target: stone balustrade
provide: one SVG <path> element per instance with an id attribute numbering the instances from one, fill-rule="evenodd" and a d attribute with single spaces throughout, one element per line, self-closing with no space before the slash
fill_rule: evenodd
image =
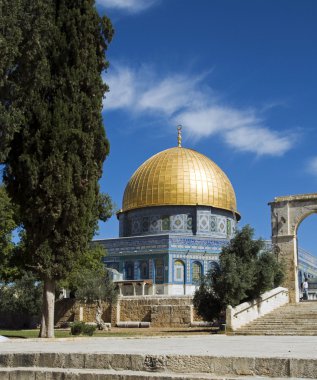
<path id="1" fill-rule="evenodd" d="M 278 287 L 274 289 L 269 291 L 262 294 L 258 299 L 251 302 L 245 302 L 235 307 L 228 306 L 226 312 L 226 331 L 228 332 L 233 331 L 262 316 L 269 313 L 279 307 L 288 303 L 289 303 L 289 294 L 288 289 L 282 287 Z"/>

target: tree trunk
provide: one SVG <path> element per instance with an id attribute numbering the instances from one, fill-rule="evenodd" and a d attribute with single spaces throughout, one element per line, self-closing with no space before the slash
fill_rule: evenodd
<path id="1" fill-rule="evenodd" d="M 49 278 L 44 278 L 43 299 L 42 316 L 41 320 L 40 337 L 43 338 L 54 338 L 54 322 L 55 300 L 55 281 Z"/>
<path id="2" fill-rule="evenodd" d="M 102 301 L 100 300 L 98 300 L 96 304 L 96 320 L 97 326 L 99 330 L 103 330 L 107 328 L 106 327 L 105 323 L 102 318 L 103 310 Z"/>

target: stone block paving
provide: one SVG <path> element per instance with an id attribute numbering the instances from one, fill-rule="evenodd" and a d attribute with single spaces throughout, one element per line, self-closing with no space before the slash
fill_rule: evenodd
<path id="1" fill-rule="evenodd" d="M 74 338 L 44 340 L 40 339 L 17 339 L 0 342 L 0 379 L 11 380 L 19 379 L 32 380 L 58 380 L 62 379 L 95 380 L 118 379 L 122 380 L 143 379 L 226 379 L 276 379 L 280 378 L 297 379 L 308 378 L 317 380 L 317 336 L 235 336 L 215 335 L 205 336 L 199 335 L 187 337 L 112 338 Z"/>

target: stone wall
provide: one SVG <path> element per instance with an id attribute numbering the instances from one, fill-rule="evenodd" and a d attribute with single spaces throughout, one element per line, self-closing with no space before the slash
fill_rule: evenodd
<path id="1" fill-rule="evenodd" d="M 151 326 L 156 327 L 163 327 L 167 326 L 174 327 L 185 326 L 190 325 L 192 317 L 192 305 L 183 305 L 185 306 L 177 305 L 158 305 L 156 306 L 152 306 L 151 311 Z"/>
<path id="2" fill-rule="evenodd" d="M 128 297 L 130 298 L 122 298 L 119 300 L 120 308 L 120 321 L 134 321 L 151 322 L 151 305 L 152 303 L 150 298 L 144 297 L 135 297 L 135 299 Z"/>
<path id="3" fill-rule="evenodd" d="M 192 303 L 192 297 L 188 296 L 173 297 L 153 296 L 146 296 L 142 297 L 125 297 L 119 298 L 118 302 L 114 305 L 104 304 L 104 308 L 103 321 L 111 323 L 114 327 L 117 322 L 137 321 L 140 322 L 150 322 L 152 327 L 180 327 L 189 326 L 192 321 L 199 321 L 201 320 L 194 311 Z M 66 322 L 81 320 L 85 322 L 95 322 L 95 305 L 76 302 L 73 300 L 65 299 L 56 302 L 56 315 L 55 322 L 57 326 L 61 326 Z M 80 312 L 80 307 L 83 310 Z"/>
<path id="4" fill-rule="evenodd" d="M 77 304 L 75 299 L 65 298 L 67 299 L 57 300 L 55 304 L 55 324 L 59 327 L 69 322 L 73 322 L 75 319 L 76 309 L 78 308 L 78 304 Z"/>
<path id="5" fill-rule="evenodd" d="M 58 300 L 55 305 L 55 326 L 61 327 L 66 324 L 70 322 L 78 321 L 82 320 L 84 322 L 95 322 L 96 309 L 96 305 L 93 303 L 85 303 L 79 302 L 74 299 L 69 299 L 65 298 L 67 299 Z M 103 319 L 106 323 L 111 321 L 111 307 L 108 303 L 103 303 Z"/>
<path id="6" fill-rule="evenodd" d="M 198 316 L 193 312 L 192 297 L 187 296 L 181 297 L 170 297 L 154 296 L 152 297 L 125 297 L 120 299 L 120 321 L 142 321 L 151 322 L 151 327 L 170 327 L 187 326 L 194 320 L 199 320 Z"/>

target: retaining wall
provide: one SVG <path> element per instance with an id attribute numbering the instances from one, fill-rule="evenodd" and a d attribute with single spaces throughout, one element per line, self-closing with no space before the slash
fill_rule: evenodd
<path id="1" fill-rule="evenodd" d="M 197 315 L 193 307 L 191 296 L 137 296 L 135 297 L 121 297 L 116 304 L 112 305 L 105 303 L 103 305 L 104 312 L 103 317 L 104 321 L 110 323 L 114 326 L 118 322 L 134 321 L 145 322 L 150 322 L 152 327 L 180 327 L 189 326 L 192 321 L 202 321 Z M 77 321 L 81 320 L 85 322 L 94 322 L 95 318 L 96 308 L 95 304 L 85 304 L 69 299 L 64 299 L 56 302 L 55 323 L 58 327 L 68 322 Z"/>

